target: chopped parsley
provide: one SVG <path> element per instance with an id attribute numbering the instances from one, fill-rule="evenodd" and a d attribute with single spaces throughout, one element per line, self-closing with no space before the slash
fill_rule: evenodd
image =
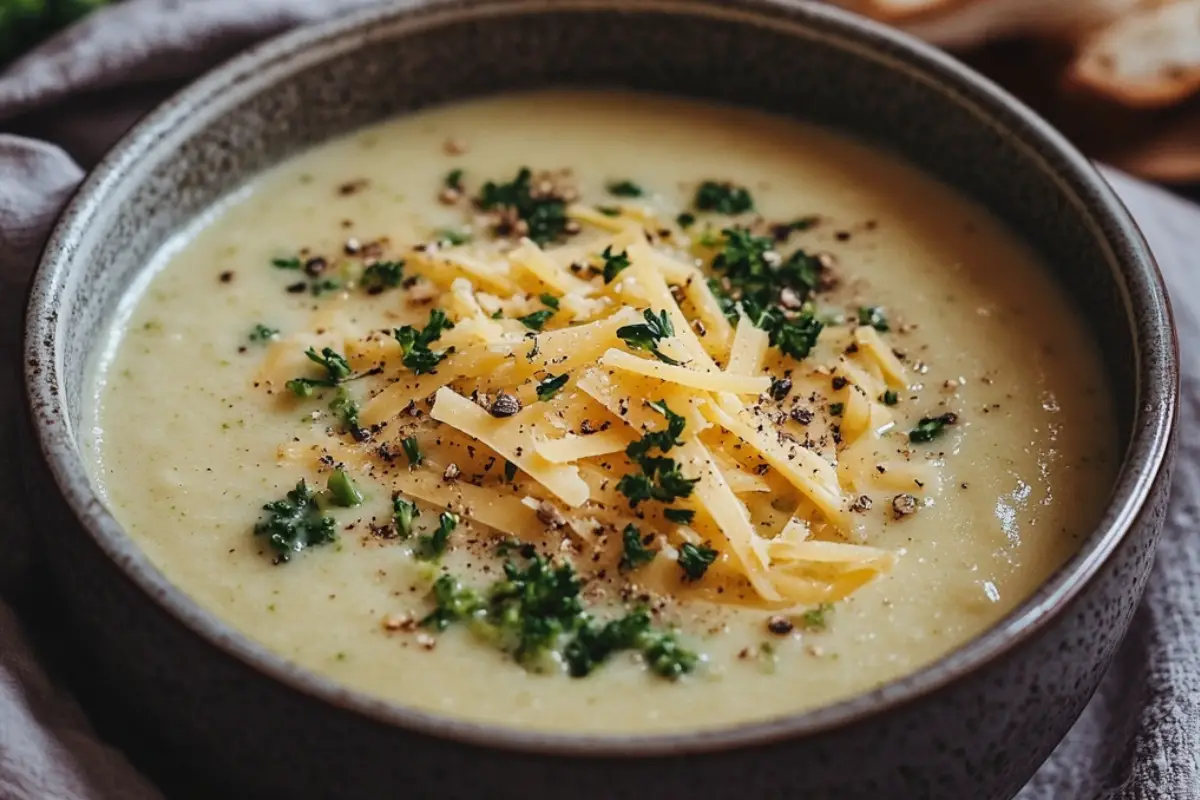
<path id="1" fill-rule="evenodd" d="M 814 215 L 810 215 L 796 219 L 790 222 L 777 224 L 770 227 L 772 232 L 777 239 L 785 239 L 793 232 L 800 232 L 808 230 L 816 226 L 820 221 L 820 217 Z"/>
<path id="2" fill-rule="evenodd" d="M 616 334 L 630 349 L 649 351 L 660 361 L 678 367 L 679 362 L 663 354 L 658 348 L 658 343 L 663 339 L 674 335 L 674 328 L 666 310 L 659 311 L 657 315 L 651 310 L 647 309 L 642 313 L 646 324 L 636 324 L 623 326 L 617 329 Z"/>
<path id="3" fill-rule="evenodd" d="M 402 260 L 377 262 L 366 267 L 361 278 L 361 285 L 371 294 L 378 294 L 389 288 L 395 288 L 400 286 L 403 280 L 403 268 L 406 263 Z"/>
<path id="4" fill-rule="evenodd" d="M 355 507 L 362 504 L 364 498 L 345 469 L 338 468 L 330 476 L 327 483 L 327 489 L 334 504 L 343 507 Z"/>
<path id="5" fill-rule="evenodd" d="M 479 207 L 486 211 L 512 210 L 527 226 L 527 236 L 541 246 L 563 238 L 568 221 L 565 202 L 556 195 L 545 196 L 534 193 L 532 185 L 532 171 L 527 167 L 522 167 L 512 181 L 499 184 L 489 181 L 484 184 L 476 201 Z"/>
<path id="6" fill-rule="evenodd" d="M 424 457 L 417 439 L 415 436 L 409 436 L 402 440 L 402 447 L 409 462 L 410 467 L 418 467 L 423 463 Z"/>
<path id="7" fill-rule="evenodd" d="M 450 246 L 457 246 L 471 242 L 471 237 L 468 232 L 451 229 L 441 229 L 435 233 L 436 240 L 440 243 L 444 243 Z"/>
<path id="8" fill-rule="evenodd" d="M 557 310 L 560 308 L 560 299 L 552 294 L 544 293 L 538 296 L 542 303 L 550 309 Z"/>
<path id="9" fill-rule="evenodd" d="M 336 280 L 327 278 L 312 282 L 310 286 L 311 292 L 314 296 L 319 296 L 330 291 L 335 291 L 341 288 L 341 283 Z"/>
<path id="10" fill-rule="evenodd" d="M 641 468 L 641 472 L 626 474 L 618 482 L 616 488 L 629 499 L 630 505 L 635 508 L 640 503 L 651 499 L 666 503 L 690 496 L 698 480 L 684 477 L 677 463 L 671 458 L 648 456 L 653 448 L 665 453 L 673 447 L 683 444 L 679 439 L 686 424 L 685 418 L 671 411 L 664 401 L 648 402 L 649 407 L 663 415 L 667 421 L 667 428 L 648 433 L 638 440 L 629 444 L 626 449 L 626 455 Z"/>
<path id="11" fill-rule="evenodd" d="M 566 373 L 556 376 L 551 376 L 544 379 L 539 382 L 536 388 L 537 397 L 541 401 L 548 401 L 558 394 L 568 381 L 570 376 Z"/>
<path id="12" fill-rule="evenodd" d="M 464 174 L 464 170 L 460 168 L 456 168 L 449 171 L 443 179 L 443 185 L 447 188 L 459 191 L 463 191 L 463 185 L 462 181 Z"/>
<path id="13" fill-rule="evenodd" d="M 256 343 L 264 343 L 275 339 L 281 332 L 277 329 L 268 327 L 260 323 L 255 325 L 248 336 L 249 341 Z"/>
<path id="14" fill-rule="evenodd" d="M 695 545 L 690 542 L 686 542 L 679 549 L 678 562 L 684 573 L 687 581 L 696 581 L 701 579 L 709 567 L 717 559 L 718 551 L 705 545 Z"/>
<path id="15" fill-rule="evenodd" d="M 437 560 L 445 551 L 451 534 L 458 525 L 458 516 L 451 512 L 446 511 L 439 514 L 439 525 L 432 535 L 419 535 L 418 542 L 417 557 L 423 560 Z"/>
<path id="16" fill-rule="evenodd" d="M 612 282 L 620 272 L 629 267 L 631 263 L 626 251 L 614 254 L 611 245 L 608 245 L 600 255 L 603 260 L 603 277 L 606 284 Z"/>
<path id="17" fill-rule="evenodd" d="M 754 206 L 753 200 L 747 189 L 729 182 L 704 181 L 698 188 L 694 198 L 693 204 L 696 209 L 703 211 L 711 211 L 726 215 L 734 215 L 743 213 L 753 210 Z"/>
<path id="18" fill-rule="evenodd" d="M 602 625 L 583 609 L 580 580 L 570 564 L 555 564 L 522 547 L 526 563 L 523 567 L 509 559 L 504 565 L 504 575 L 483 593 L 464 587 L 450 575 L 440 576 L 431 590 L 435 609 L 421 621 L 422 626 L 442 631 L 455 622 L 466 622 L 475 633 L 508 654 L 529 670 L 540 670 L 554 663 L 554 654 L 560 652 L 570 676 L 580 679 L 590 674 L 617 652 L 631 650 L 640 652 L 649 670 L 672 681 L 695 670 L 702 657 L 682 646 L 671 632 L 653 630 L 649 612 L 640 608 Z"/>
<path id="19" fill-rule="evenodd" d="M 679 439 L 686 425 L 686 419 L 669 408 L 665 401 L 660 400 L 647 403 L 648 407 L 660 414 L 666 419 L 668 425 L 665 429 L 647 433 L 638 440 L 629 444 L 625 452 L 630 459 L 637 462 L 652 449 L 656 448 L 665 453 L 675 446 L 679 446 L 683 444 Z"/>
<path id="20" fill-rule="evenodd" d="M 433 585 L 432 593 L 436 608 L 421 621 L 420 625 L 441 631 L 446 629 L 451 623 L 467 619 L 483 609 L 484 605 L 482 598 L 473 590 L 464 587 L 449 574 L 442 574 Z"/>
<path id="21" fill-rule="evenodd" d="M 683 212 L 678 214 L 675 221 L 678 226 L 685 229 L 688 228 L 695 223 L 696 219 L 695 215 L 690 212 Z"/>
<path id="22" fill-rule="evenodd" d="M 504 563 L 504 577 L 488 588 L 486 599 L 475 594 L 476 600 L 470 603 L 460 588 L 457 596 L 460 602 L 455 605 L 445 601 L 456 597 L 449 590 L 454 585 L 447 580 L 440 595 L 435 584 L 434 598 L 438 608 L 420 623 L 425 626 L 443 628 L 450 622 L 470 616 L 477 617 L 486 636 L 526 668 L 536 669 L 545 664 L 551 651 L 556 648 L 562 635 L 576 630 L 584 619 L 580 594 L 581 582 L 570 564 L 556 565 L 535 554 L 523 568 L 510 559 Z"/>
<path id="23" fill-rule="evenodd" d="M 362 435 L 362 429 L 359 423 L 359 405 L 353 398 L 345 386 L 337 386 L 337 391 L 329 406 L 330 410 L 338 416 L 348 431 L 352 432 L 357 438 Z"/>
<path id="24" fill-rule="evenodd" d="M 665 518 L 678 524 L 689 525 L 693 522 L 695 514 L 695 510 L 689 509 L 666 508 L 663 512 Z"/>
<path id="25" fill-rule="evenodd" d="M 785 290 L 797 300 L 806 299 L 818 287 L 822 266 L 818 259 L 798 249 L 785 259 L 775 251 L 775 241 L 769 237 L 758 236 L 743 228 L 727 228 L 722 230 L 721 249 L 712 262 L 712 269 L 724 277 L 735 299 L 748 300 L 759 306 L 770 308 L 779 303 Z"/>
<path id="26" fill-rule="evenodd" d="M 276 563 L 288 562 L 292 554 L 309 547 L 328 543 L 336 540 L 336 527 L 333 519 L 323 513 L 314 494 L 302 478 L 293 490 L 289 491 L 283 499 L 264 504 L 263 509 L 268 515 L 255 524 L 254 531 L 255 536 L 266 536 L 269 544 L 276 553 Z"/>
<path id="27" fill-rule="evenodd" d="M 518 469 L 517 465 L 511 462 L 506 460 L 504 468 L 504 477 L 506 482 L 512 483 L 516 476 Z"/>
<path id="28" fill-rule="evenodd" d="M 439 339 L 443 332 L 454 327 L 442 309 L 433 309 L 430 313 L 429 322 L 420 332 L 412 326 L 406 325 L 393 331 L 394 336 L 400 344 L 403 352 L 402 361 L 403 365 L 417 374 L 431 373 L 445 357 L 448 351 L 433 351 L 428 346 Z"/>
<path id="29" fill-rule="evenodd" d="M 652 500 L 669 503 L 677 499 L 689 497 L 699 479 L 689 479 L 683 475 L 677 462 L 670 458 L 646 456 L 639 461 L 643 472 L 626 474 L 618 482 L 615 488 L 628 498 L 631 506 L 635 508 L 641 502 Z"/>
<path id="30" fill-rule="evenodd" d="M 293 270 L 297 270 L 301 269 L 303 265 L 299 257 L 280 257 L 271 260 L 272 266 L 279 269 Z"/>
<path id="31" fill-rule="evenodd" d="M 954 425 L 957 421 L 957 415 L 950 411 L 936 417 L 924 417 L 920 419 L 916 427 L 911 430 L 908 435 L 909 441 L 913 443 L 927 443 L 940 436 L 947 426 Z"/>
<path id="32" fill-rule="evenodd" d="M 621 180 L 608 183 L 606 186 L 607 191 L 613 196 L 634 198 L 643 196 L 645 193 L 642 187 L 633 181 L 627 180 Z"/>
<path id="33" fill-rule="evenodd" d="M 393 520 L 397 534 L 401 538 L 408 539 L 412 534 L 413 520 L 420 516 L 418 506 L 413 502 L 398 496 L 393 499 Z"/>
<path id="34" fill-rule="evenodd" d="M 555 309 L 543 309 L 518 318 L 523 325 L 531 330 L 538 332 L 542 331 L 546 323 L 555 313 Z"/>
<path id="35" fill-rule="evenodd" d="M 814 631 L 822 631 L 827 629 L 829 624 L 828 614 L 833 611 L 834 607 L 832 603 L 823 603 L 815 607 L 807 610 L 801 615 L 801 620 L 802 624 L 806 629 Z"/>
<path id="36" fill-rule="evenodd" d="M 580 629 L 576 636 L 566 647 L 563 654 L 572 677 L 585 677 L 618 651 L 639 650 L 649 669 L 661 677 L 672 681 L 694 670 L 700 659 L 697 654 L 681 646 L 672 633 L 652 630 L 650 616 L 644 608 L 640 608 L 625 616 L 608 622 L 601 626 L 589 620 Z"/>
<path id="37" fill-rule="evenodd" d="M 868 325 L 880 332 L 885 332 L 889 331 L 889 324 L 882 308 L 878 307 L 864 307 L 859 307 L 857 315 L 859 324 L 866 326 Z"/>
<path id="38" fill-rule="evenodd" d="M 653 539 L 653 534 L 647 534 L 644 539 L 637 526 L 630 524 L 625 527 L 622 535 L 623 545 L 623 552 L 619 564 L 620 571 L 625 572 L 633 570 L 650 563 L 657 556 L 658 551 L 647 546 Z"/>
<path id="39" fill-rule="evenodd" d="M 285 387 L 298 397 L 310 397 L 316 387 L 331 387 L 336 386 L 350 377 L 352 371 L 345 357 L 327 346 L 318 354 L 313 347 L 306 349 L 305 354 L 309 360 L 321 366 L 325 371 L 325 377 L 317 379 L 311 378 L 296 378 L 286 382 Z"/>
<path id="40" fill-rule="evenodd" d="M 599 213 L 609 217 L 617 217 L 622 213 L 620 208 L 615 206 L 597 206 L 596 209 Z"/>
<path id="41" fill-rule="evenodd" d="M 845 404 L 841 402 L 837 402 L 829 404 L 828 409 L 830 415 L 836 417 L 843 416 L 845 407 Z"/>
<path id="42" fill-rule="evenodd" d="M 778 307 L 763 308 L 749 301 L 744 300 L 741 305 L 751 322 L 757 327 L 768 332 L 770 344 L 785 354 L 797 360 L 805 359 L 814 347 L 824 326 L 811 305 L 806 303 L 799 312 L 790 315 Z"/>
<path id="43" fill-rule="evenodd" d="M 881 396 L 882 403 L 888 406 L 893 406 L 897 404 L 899 399 L 898 393 L 894 390 L 888 389 Z"/>

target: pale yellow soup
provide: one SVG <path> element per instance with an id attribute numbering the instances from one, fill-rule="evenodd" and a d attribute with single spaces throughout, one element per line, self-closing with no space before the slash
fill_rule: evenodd
<path id="1" fill-rule="evenodd" d="M 1077 549 L 1107 500 L 1117 461 L 1115 425 L 1098 353 L 1068 299 L 1025 246 L 982 209 L 885 153 L 816 128 L 748 111 L 630 93 L 546 92 L 474 100 L 389 121 L 308 151 L 257 179 L 163 249 L 111 332 L 96 366 L 86 427 L 93 477 L 107 505 L 164 574 L 206 609 L 282 656 L 355 689 L 429 711 L 521 728 L 624 733 L 709 728 L 788 714 L 850 697 L 924 666 L 978 635 L 1021 602 Z M 831 254 L 840 284 L 816 297 L 822 313 L 853 315 L 861 305 L 883 306 L 889 321 L 883 340 L 902 354 L 909 385 L 900 391 L 888 451 L 934 470 L 935 485 L 848 491 L 873 503 L 852 512 L 855 540 L 895 556 L 891 570 L 815 614 L 759 603 L 743 586 L 723 598 L 675 577 L 667 548 L 656 558 L 657 589 L 640 588 L 637 572 L 591 571 L 567 532 L 530 531 L 530 539 L 581 570 L 585 601 L 602 617 L 647 600 L 655 609 L 655 625 L 703 657 L 693 671 L 677 680 L 661 679 L 632 652 L 618 653 L 588 677 L 574 679 L 558 668 L 528 669 L 462 624 L 440 632 L 412 625 L 431 610 L 430 581 L 443 569 L 480 590 L 497 576 L 496 533 L 464 516 L 440 562 L 417 560 L 415 541 L 378 536 L 391 513 L 387 471 L 350 470 L 367 500 L 359 508 L 337 509 L 338 542 L 305 550 L 280 565 L 253 529 L 265 503 L 280 498 L 302 477 L 319 490 L 328 478 L 328 466 L 287 456 L 338 436 L 325 394 L 306 400 L 260 385 L 266 347 L 247 338 L 256 323 L 281 330 L 299 374 L 313 375 L 301 351 L 324 334 L 321 320 L 359 331 L 422 323 L 431 307 L 419 284 L 369 295 L 359 290 L 288 293 L 306 275 L 272 266 L 272 259 L 301 251 L 341 256 L 348 240 L 386 242 L 397 258 L 437 230 L 472 225 L 477 241 L 489 239 L 465 199 L 451 205 L 438 200 L 446 173 L 461 168 L 468 197 L 486 180 L 507 181 L 522 167 L 568 171 L 583 203 L 638 208 L 673 228 L 703 180 L 731 181 L 749 189 L 759 215 L 772 222 L 819 214 L 819 225 L 791 234 L 786 247 Z M 957 413 L 957 421 L 932 443 L 914 444 L 905 435 L 922 416 Z M 646 190 L 642 198 L 613 198 L 606 184 L 629 178 Z M 898 517 L 891 502 L 896 494 L 912 494 L 917 512 Z M 733 223 L 720 215 L 700 213 L 692 232 Z M 783 613 L 791 631 L 772 633 L 767 621 Z M 438 509 L 422 503 L 421 523 L 435 523 Z M 763 470 L 771 495 L 782 496 L 776 476 Z"/>

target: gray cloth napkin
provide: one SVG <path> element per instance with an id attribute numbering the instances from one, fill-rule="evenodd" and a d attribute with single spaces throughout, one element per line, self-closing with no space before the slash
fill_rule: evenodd
<path id="1" fill-rule="evenodd" d="M 19 329 L 25 288 L 50 224 L 89 166 L 162 93 L 263 37 L 296 24 L 341 13 L 367 0 L 129 0 L 96 14 L 8 68 L 0 77 L 0 192 L 0 368 L 8 379 L 0 382 L 0 678 L 0 798 L 15 800 L 73 800 L 80 798 L 155 798 L 163 795 L 139 770 L 155 770 L 151 755 L 133 750 L 126 755 L 100 739 L 59 673 L 50 642 L 61 634 L 53 620 L 33 611 L 46 591 L 39 568 L 36 536 L 22 507 L 19 478 L 11 461 L 19 386 Z M 1184 382 L 1179 465 L 1168 525 L 1145 600 L 1102 688 L 1073 730 L 1021 794 L 1020 800 L 1200 798 L 1200 554 L 1200 539 L 1194 533 L 1200 510 L 1200 366 L 1194 352 L 1200 344 L 1200 276 L 1186 264 L 1186 232 L 1200 227 L 1200 210 L 1120 174 L 1108 175 L 1138 218 L 1158 256 L 1169 283 L 1182 339 Z"/>

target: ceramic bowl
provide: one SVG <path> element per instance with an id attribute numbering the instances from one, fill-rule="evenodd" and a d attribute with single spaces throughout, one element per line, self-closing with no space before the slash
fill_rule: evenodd
<path id="1" fill-rule="evenodd" d="M 85 653 L 131 713 L 234 795 L 261 797 L 572 797 L 1000 798 L 1013 795 L 1054 748 L 1089 700 L 1127 627 L 1144 585 L 1164 514 L 1177 390 L 1177 361 L 1167 296 L 1147 248 L 1127 214 L 1089 163 L 1026 108 L 950 58 L 894 32 L 824 6 L 781 0 L 463 0 L 456 2 L 404 2 L 292 33 L 253 49 L 200 80 L 140 123 L 86 180 L 50 240 L 30 297 L 25 357 L 31 420 L 27 469 L 55 571 Z M 1034 595 L 987 633 L 925 669 L 860 696 L 819 710 L 719 730 L 656 736 L 562 735 L 515 731 L 452 719 L 371 698 L 308 672 L 235 632 L 175 589 L 126 536 L 90 486 L 79 444 L 80 407 L 98 334 L 163 240 L 256 174 L 302 149 L 385 117 L 456 98 L 550 84 L 630 87 L 744 104 L 813 121 L 886 147 L 991 209 L 1035 248 L 1082 309 L 1104 351 L 1125 444 L 1124 463 L 1111 497 L 1079 498 L 1107 509 L 1076 555 Z"/>

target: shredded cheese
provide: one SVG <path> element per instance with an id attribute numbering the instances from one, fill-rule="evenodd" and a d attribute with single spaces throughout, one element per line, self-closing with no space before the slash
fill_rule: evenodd
<path id="1" fill-rule="evenodd" d="M 669 555 L 686 543 L 712 545 L 720 554 L 697 594 L 718 602 L 750 602 L 779 610 L 840 599 L 893 567 L 897 554 L 862 543 L 863 521 L 851 499 L 861 494 L 940 488 L 940 464 L 902 459 L 892 430 L 898 411 L 882 404 L 884 390 L 909 387 L 907 369 L 877 330 L 869 326 L 832 324 L 814 353 L 798 365 L 771 347 L 769 334 L 743 317 L 731 325 L 697 260 L 653 241 L 686 242 L 686 234 L 669 239 L 649 208 L 623 205 L 612 215 L 575 203 L 566 212 L 586 229 L 573 244 L 543 247 L 526 238 L 508 250 L 479 246 L 418 250 L 409 259 L 426 301 L 388 310 L 388 323 L 421 326 L 431 299 L 455 323 L 429 345 L 444 355 L 422 375 L 404 367 L 400 345 L 386 330 L 357 330 L 345 298 L 319 313 L 319 325 L 268 345 L 258 378 L 277 394 L 290 377 L 318 375 L 304 348 L 340 345 L 360 385 L 358 423 L 366 433 L 321 447 L 293 443 L 280 447 L 280 459 L 311 461 L 315 469 L 327 469 L 331 459 L 369 475 L 375 464 L 388 488 L 512 536 L 573 536 L 578 547 L 608 548 L 603 564 L 616 564 L 615 532 L 632 523 L 654 536 Z M 653 470 L 631 444 L 640 441 L 646 457 L 670 459 L 695 489 L 668 502 L 655 499 L 634 507 L 618 487 L 623 476 Z M 617 330 L 642 323 L 646 310 L 669 318 L 674 335 L 656 335 L 654 347 L 678 365 L 628 349 Z M 668 556 L 639 572 L 639 582 L 665 590 L 686 590 Z M 593 271 L 604 249 L 627 256 L 630 263 L 607 284 Z M 425 449 L 419 463 L 406 463 L 400 443 L 412 439 Z M 789 398 L 769 397 L 774 378 L 795 381 Z M 678 440 L 662 436 L 677 416 L 683 420 Z M 717 581 L 738 591 L 714 591 Z"/>

